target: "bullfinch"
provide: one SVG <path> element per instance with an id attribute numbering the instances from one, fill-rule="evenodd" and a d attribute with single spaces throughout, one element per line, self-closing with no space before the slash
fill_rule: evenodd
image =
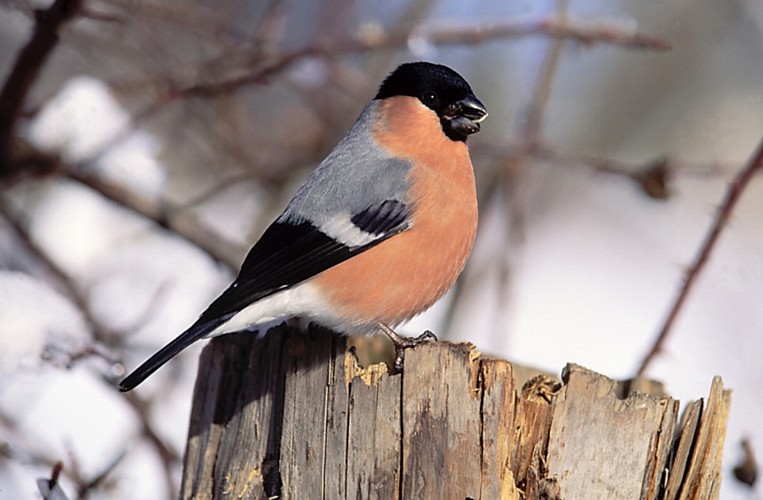
<path id="1" fill-rule="evenodd" d="M 428 332 L 414 339 L 399 337 L 392 328 L 427 309 L 451 287 L 465 265 L 475 238 L 478 216 L 474 172 L 465 140 L 479 129 L 488 112 L 464 79 L 449 67 L 426 62 L 403 63 L 383 81 L 375 98 L 364 109 L 347 134 L 311 174 L 283 211 L 250 250 L 235 281 L 213 302 L 188 329 L 148 359 L 119 384 L 120 391 L 130 391 L 177 354 L 197 340 L 244 330 L 258 330 L 291 317 L 298 317 L 342 333 L 385 332 L 394 342 L 397 355 L 395 369 L 402 368 L 403 349 L 434 336 Z"/>

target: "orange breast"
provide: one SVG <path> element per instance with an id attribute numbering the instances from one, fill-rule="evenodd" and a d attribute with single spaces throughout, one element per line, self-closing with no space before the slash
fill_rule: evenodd
<path id="1" fill-rule="evenodd" d="M 477 226 L 477 204 L 473 169 L 465 143 L 452 141 L 443 134 L 437 115 L 412 97 L 395 97 L 382 102 L 379 107 L 380 117 L 375 134 L 378 143 L 395 156 L 412 160 L 414 165 L 409 174 L 412 188 L 410 198 L 414 205 L 411 228 L 315 277 L 313 281 L 336 308 L 335 312 L 359 324 L 382 322 L 394 325 L 411 318 L 429 307 L 451 287 L 462 270 L 473 245 Z"/>

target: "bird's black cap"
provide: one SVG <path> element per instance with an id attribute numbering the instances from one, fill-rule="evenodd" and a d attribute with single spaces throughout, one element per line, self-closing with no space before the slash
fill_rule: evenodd
<path id="1" fill-rule="evenodd" d="M 479 123 L 488 115 L 485 107 L 476 97 L 467 81 L 456 72 L 447 66 L 426 62 L 412 62 L 401 65 L 386 78 L 381 85 L 375 99 L 383 99 L 398 96 L 408 96 L 417 98 L 428 107 L 437 113 L 442 123 L 444 133 L 454 140 L 464 141 L 467 135 L 477 132 L 480 128 Z"/>

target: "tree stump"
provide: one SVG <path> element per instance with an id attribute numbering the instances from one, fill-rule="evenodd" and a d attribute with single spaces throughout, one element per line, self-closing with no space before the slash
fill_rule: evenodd
<path id="1" fill-rule="evenodd" d="M 656 395 L 626 389 L 640 382 L 619 383 L 574 364 L 564 368 L 561 381 L 540 374 L 519 385 L 510 362 L 480 356 L 470 344 L 426 343 L 406 352 L 404 373 L 390 376 L 384 363 L 361 368 L 346 338 L 316 329 L 305 335 L 282 325 L 258 340 L 253 334 L 227 335 L 214 340 L 203 351 L 196 385 L 182 481 L 181 498 L 218 499 L 526 499 L 587 499 L 718 498 L 721 476 L 721 455 L 731 395 L 718 376 L 712 381 L 709 398 L 688 403 L 679 419 L 679 402 L 661 394 L 657 385 L 641 383 Z"/>

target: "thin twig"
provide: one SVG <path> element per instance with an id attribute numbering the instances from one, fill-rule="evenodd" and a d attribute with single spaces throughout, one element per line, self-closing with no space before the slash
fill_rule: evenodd
<path id="1" fill-rule="evenodd" d="M 159 435 L 150 423 L 150 413 L 151 403 L 145 399 L 139 396 L 134 392 L 125 394 L 126 400 L 136 413 L 138 418 L 142 425 L 142 435 L 146 439 L 154 446 L 161 460 L 164 467 L 165 482 L 170 493 L 169 498 L 175 498 L 178 496 L 173 478 L 174 478 L 173 467 L 180 461 L 180 457 Z"/>
<path id="2" fill-rule="evenodd" d="M 212 4 L 208 7 L 196 2 L 158 2 L 123 0 L 111 0 L 111 5 L 122 10 L 121 14 L 109 16 L 123 22 L 130 20 L 137 20 L 141 23 L 156 23 L 167 24 L 166 28 L 174 30 L 186 30 L 197 36 L 202 36 L 215 41 L 224 43 L 229 46 L 236 44 L 246 43 L 251 38 L 248 32 L 240 30 L 235 23 L 230 22 L 230 12 L 221 10 L 219 6 Z"/>
<path id="3" fill-rule="evenodd" d="M 636 377 L 643 375 L 651 362 L 662 351 L 663 345 L 672 330 L 673 325 L 691 289 L 708 260 L 739 199 L 756 173 L 763 170 L 763 140 L 761 140 L 756 151 L 747 164 L 729 185 L 722 203 L 718 208 L 716 216 L 708 233 L 693 263 L 686 273 L 683 284 L 677 296 L 659 333 L 655 339 L 649 352 L 643 359 L 636 373 Z"/>
<path id="4" fill-rule="evenodd" d="M 0 171 L 3 176 L 12 172 L 10 159 L 15 126 L 18 118 L 23 108 L 27 95 L 45 62 L 57 44 L 58 40 L 58 32 L 62 25 L 76 15 L 80 8 L 81 0 L 57 0 L 46 10 L 35 10 L 35 28 L 31 38 L 19 53 L 9 74 L 0 92 Z"/>
<path id="5" fill-rule="evenodd" d="M 112 337 L 107 335 L 97 322 L 90 312 L 87 302 L 82 296 L 76 286 L 63 271 L 40 250 L 21 226 L 2 204 L 0 204 L 0 215 L 6 220 L 8 225 L 14 232 L 18 240 L 23 243 L 26 249 L 39 263 L 45 267 L 48 274 L 52 275 L 60 290 L 77 306 L 90 327 L 95 341 L 111 343 Z M 142 433 L 145 437 L 155 448 L 165 467 L 166 478 L 169 490 L 173 492 L 172 497 L 176 496 L 174 492 L 175 487 L 173 481 L 172 467 L 181 459 L 164 440 L 158 434 L 149 421 L 148 403 L 132 393 L 127 399 L 139 418 L 142 426 Z M 113 388 L 113 382 L 106 377 L 103 381 Z M 79 480 L 78 485 L 89 484 L 89 481 Z M 106 468 L 104 474 L 111 469 Z M 105 360 L 110 358 L 104 355 Z"/>
<path id="6" fill-rule="evenodd" d="M 179 98 L 209 97 L 233 91 L 239 88 L 254 84 L 261 84 L 301 60 L 311 57 L 335 57 L 339 54 L 346 54 L 399 48 L 415 41 L 439 46 L 456 45 L 476 45 L 500 39 L 542 35 L 561 40 L 575 41 L 588 45 L 603 43 L 626 48 L 661 51 L 671 50 L 670 44 L 660 38 L 624 30 L 613 23 L 572 21 L 562 17 L 551 17 L 538 20 L 523 20 L 498 24 L 454 27 L 421 27 L 411 33 L 409 29 L 386 33 L 383 29 L 366 30 L 354 38 L 339 40 L 322 40 L 303 47 L 269 56 L 262 55 L 260 47 L 253 48 L 257 53 L 250 60 L 263 60 L 257 67 L 245 74 L 210 82 L 202 82 L 185 86 L 177 86 L 171 83 L 166 83 L 160 100 L 165 104 Z M 145 89 L 147 83 L 144 79 L 139 85 L 128 83 L 114 84 L 118 88 L 132 88 Z"/>
<path id="7" fill-rule="evenodd" d="M 82 169 L 76 167 L 63 165 L 62 170 L 65 176 L 95 191 L 111 201 L 164 228 L 203 251 L 213 259 L 232 270 L 241 264 L 242 252 L 240 246 L 229 242 L 223 238 L 215 231 L 202 225 L 193 216 L 173 207 L 149 198 L 125 186 L 106 180 L 95 174 L 87 173 Z"/>
<path id="8" fill-rule="evenodd" d="M 633 164 L 608 158 L 572 153 L 561 153 L 545 145 L 538 145 L 526 153 L 536 159 L 552 163 L 566 165 L 584 165 L 597 172 L 624 177 L 631 180 L 648 196 L 653 199 L 664 200 L 668 199 L 671 193 L 670 183 L 677 168 L 677 162 L 673 161 L 666 157 L 660 157 L 643 164 Z"/>
<path id="9" fill-rule="evenodd" d="M 662 40 L 637 34 L 626 34 L 621 29 L 599 23 L 595 25 L 585 25 L 579 22 L 570 21 L 567 10 L 569 6 L 565 0 L 560 0 L 557 5 L 557 12 L 552 19 L 535 22 L 509 24 L 469 34 L 461 29 L 450 32 L 439 32 L 429 38 L 429 42 L 435 44 L 454 40 L 458 43 L 478 43 L 492 38 L 536 34 L 545 34 L 555 39 L 544 56 L 532 96 L 520 118 L 518 130 L 519 142 L 510 153 L 501 155 L 514 173 L 511 180 L 513 210 L 510 218 L 517 233 L 521 235 L 523 223 L 522 208 L 525 204 L 521 190 L 516 190 L 517 178 L 524 171 L 526 160 L 569 161 L 570 157 L 564 157 L 553 149 L 544 145 L 542 138 L 542 121 L 554 79 L 561 57 L 565 41 L 570 39 L 587 44 L 606 42 L 626 47 L 659 50 L 670 50 L 669 44 Z M 659 160 L 651 163 L 644 168 L 634 168 L 609 160 L 577 155 L 572 161 L 589 165 L 599 171 L 626 176 L 634 181 L 651 197 L 665 199 L 668 193 L 667 184 L 670 172 L 668 160 Z M 448 322 L 452 320 L 458 300 L 466 288 L 461 282 L 469 278 L 473 268 L 471 265 L 454 290 L 454 296 L 447 313 Z M 505 290 L 509 277 L 508 262 L 503 262 L 500 275 L 501 288 Z M 483 204 L 487 201 L 481 198 Z"/>
<path id="10" fill-rule="evenodd" d="M 660 156 L 647 162 L 634 162 L 621 160 L 600 156 L 558 149 L 551 145 L 543 142 L 536 143 L 533 149 L 528 151 L 517 141 L 505 141 L 498 143 L 475 140 L 473 148 L 481 154 L 496 158 L 524 156 L 562 166 L 583 166 L 597 172 L 621 176 L 630 177 L 636 172 L 642 171 L 662 162 L 668 163 L 670 171 L 697 178 L 715 178 L 729 174 L 737 166 L 722 162 L 714 161 L 703 162 L 687 161 L 677 157 Z"/>
<path id="11" fill-rule="evenodd" d="M 542 142 L 544 119 L 549 99 L 561 60 L 566 41 L 565 37 L 554 37 L 548 44 L 539 66 L 531 97 L 518 117 L 517 133 L 522 150 L 529 153 L 535 150 L 537 144 Z M 527 158 L 519 156 L 509 163 L 511 169 L 503 177 L 502 188 L 507 194 L 505 205 L 507 209 L 507 220 L 512 232 L 504 231 L 502 235 L 506 246 L 520 242 L 524 240 L 529 191 L 526 184 L 529 167 Z M 509 253 L 498 260 L 498 294 L 500 303 L 506 303 L 511 287 L 512 260 Z M 568 24 L 568 0 L 557 0 L 555 17 L 563 26 Z"/>
<path id="12" fill-rule="evenodd" d="M 79 498 L 86 498 L 89 493 L 100 485 L 119 463 L 125 455 L 125 450 L 121 451 L 102 471 L 91 478 L 87 478 L 71 450 L 67 450 L 68 454 L 67 465 L 58 457 L 46 454 L 47 450 L 39 449 L 39 446 L 31 446 L 19 438 L 18 426 L 16 422 L 5 414 L 0 413 L 0 429 L 5 436 L 11 436 L 10 442 L 4 443 L 2 453 L 5 458 L 21 463 L 51 468 L 51 473 L 46 485 L 48 491 L 53 491 L 58 487 L 59 496 L 53 496 L 49 498 L 66 498 L 59 495 L 63 493 L 60 489 L 60 478 L 65 476 L 76 485 Z"/>
<path id="13" fill-rule="evenodd" d="M 87 498 L 92 491 L 97 489 L 102 484 L 121 462 L 127 454 L 127 450 L 125 449 L 118 454 L 98 473 L 90 479 L 79 484 L 77 493 L 80 499 Z"/>
<path id="14" fill-rule="evenodd" d="M 675 157 L 660 156 L 645 162 L 630 162 L 599 156 L 559 150 L 548 144 L 539 141 L 529 149 L 519 143 L 511 144 L 493 144 L 485 142 L 479 142 L 476 148 L 481 154 L 500 159 L 505 158 L 524 158 L 542 161 L 552 165 L 585 167 L 595 172 L 629 178 L 649 197 L 662 200 L 669 198 L 671 191 L 671 182 L 675 174 L 705 178 L 715 178 L 726 175 L 731 170 L 731 166 L 718 162 L 708 162 L 704 163 L 688 162 Z"/>
<path id="15" fill-rule="evenodd" d="M 243 252 L 241 247 L 224 239 L 216 232 L 199 224 L 183 207 L 175 207 L 102 177 L 83 164 L 68 164 L 56 155 L 44 153 L 25 141 L 19 141 L 26 151 L 26 158 L 18 159 L 25 164 L 32 164 L 35 172 L 57 173 L 96 192 L 110 201 L 143 218 L 151 221 L 204 252 L 212 259 L 232 270 L 236 269 L 240 264 Z M 0 216 L 5 215 L 7 219 L 11 215 L 4 207 L 0 212 Z M 6 184 L 12 184 L 16 180 L 6 180 Z M 14 223 L 17 230 L 21 227 Z M 37 248 L 35 253 L 42 253 Z"/>
<path id="16" fill-rule="evenodd" d="M 176 90 L 177 97 L 201 97 L 227 92 L 242 86 L 264 82 L 273 75 L 282 71 L 293 64 L 307 57 L 318 57 L 335 56 L 340 53 L 352 53 L 397 48 L 405 45 L 415 39 L 434 45 L 468 45 L 479 44 L 498 39 L 544 34 L 562 40 L 572 39 L 588 45 L 598 43 L 608 43 L 631 48 L 647 49 L 663 51 L 671 47 L 663 40 L 637 33 L 629 34 L 614 26 L 598 25 L 575 25 L 563 19 L 552 18 L 538 21 L 508 23 L 500 25 L 450 28 L 425 28 L 417 30 L 412 34 L 408 31 L 387 33 L 379 32 L 362 35 L 351 40 L 319 42 L 290 52 L 283 53 L 276 57 L 268 64 L 252 73 L 214 83 L 205 83 L 193 85 Z"/>
<path id="17" fill-rule="evenodd" d="M 549 45 L 542 59 L 530 100 L 519 115 L 518 120 L 518 133 L 522 150 L 531 153 L 541 141 L 542 135 L 543 119 L 561 58 L 565 43 L 565 38 L 555 38 Z M 524 237 L 525 229 L 525 209 L 528 204 L 527 196 L 529 191 L 523 188 L 523 182 L 527 169 L 527 162 L 520 155 L 513 163 L 512 175 L 504 177 L 504 186 L 506 191 L 510 191 L 509 202 L 510 211 L 508 218 L 515 233 L 520 239 Z M 557 0 L 557 6 L 556 19 L 560 19 L 563 26 L 567 23 L 568 13 L 568 0 Z M 508 276 L 508 263 L 504 260 L 502 276 L 502 285 L 501 289 L 505 289 Z"/>
<path id="18" fill-rule="evenodd" d="M 549 46 L 543 58 L 530 101 L 520 115 L 520 138 L 525 148 L 533 149 L 541 137 L 543 118 L 557 70 L 560 62 L 565 40 L 557 37 Z M 567 0 L 558 0 L 557 17 L 565 22 L 567 18 Z"/>
<path id="19" fill-rule="evenodd" d="M 631 49 L 640 49 L 660 51 L 670 50 L 672 45 L 660 38 L 624 30 L 622 26 L 601 21 L 587 22 L 573 20 L 565 15 L 536 20 L 511 22 L 486 26 L 464 27 L 448 29 L 425 29 L 421 31 L 423 37 L 431 43 L 439 45 L 454 44 L 478 44 L 497 39 L 539 35 L 544 35 L 561 40 L 574 41 L 587 45 L 593 45 L 599 43 L 609 44 Z"/>
<path id="20" fill-rule="evenodd" d="M 11 212 L 4 204 L 0 202 L 0 216 L 12 231 L 14 236 L 36 263 L 44 269 L 45 277 L 52 282 L 54 288 L 68 298 L 81 313 L 86 323 L 91 329 L 91 336 L 95 338 L 100 336 L 105 339 L 111 337 L 105 333 L 97 334 L 100 329 L 96 320 L 90 313 L 87 302 L 76 285 L 62 269 L 48 257 L 46 253 L 37 245 Z"/>

